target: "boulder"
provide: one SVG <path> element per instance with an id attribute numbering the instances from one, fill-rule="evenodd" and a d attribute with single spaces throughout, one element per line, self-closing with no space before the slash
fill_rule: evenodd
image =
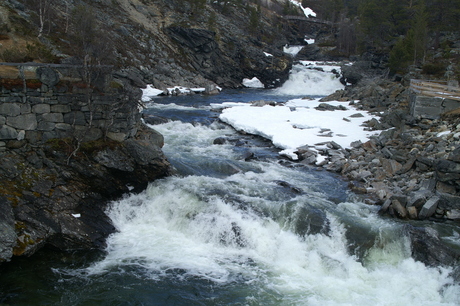
<path id="1" fill-rule="evenodd" d="M 406 208 L 397 200 L 392 200 L 391 205 L 394 211 L 397 216 L 397 217 L 402 218 L 402 219 L 407 218 L 408 214 Z"/>
<path id="2" fill-rule="evenodd" d="M 388 176 L 393 176 L 399 171 L 402 169 L 402 165 L 398 162 L 394 160 L 390 159 L 381 159 L 381 161 L 383 169 L 387 175 Z"/>
<path id="3" fill-rule="evenodd" d="M 443 243 L 439 238 L 436 231 L 434 229 L 426 227 L 417 227 L 410 225 L 406 225 L 404 228 L 404 233 L 411 239 L 411 247 L 412 257 L 416 260 L 420 261 L 429 266 L 456 266 L 460 257 L 459 251 L 454 249 Z"/>
<path id="4" fill-rule="evenodd" d="M 419 214 L 419 219 L 425 219 L 431 217 L 435 212 L 437 207 L 440 200 L 441 199 L 437 196 L 434 196 L 430 198 L 422 207 Z"/>
<path id="5" fill-rule="evenodd" d="M 59 74 L 54 70 L 52 68 L 46 67 L 40 67 L 36 69 L 36 73 L 37 77 L 42 83 L 51 87 L 51 86 L 55 86 L 60 80 Z"/>

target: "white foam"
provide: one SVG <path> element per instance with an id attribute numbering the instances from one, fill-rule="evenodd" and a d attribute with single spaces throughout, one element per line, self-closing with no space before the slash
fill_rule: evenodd
<path id="1" fill-rule="evenodd" d="M 288 79 L 283 85 L 274 92 L 283 95 L 307 95 L 311 96 L 315 95 L 322 96 L 328 95 L 339 89 L 343 89 L 344 85 L 340 83 L 340 81 L 335 74 L 324 71 L 320 71 L 315 69 L 308 69 L 313 67 L 308 67 L 304 65 L 298 64 L 293 66 Z M 328 67 L 333 68 L 329 66 L 323 66 Z"/>
<path id="2" fill-rule="evenodd" d="M 292 232 L 293 225 L 282 216 L 289 206 L 285 201 L 260 198 L 267 188 L 273 189 L 268 182 L 275 177 L 286 177 L 293 173 L 276 165 L 267 165 L 266 173 L 258 174 L 249 172 L 237 174 L 227 179 L 191 176 L 183 178 L 172 177 L 153 183 L 146 192 L 126 198 L 114 203 L 108 213 L 118 231 L 109 238 L 106 258 L 88 269 L 90 274 L 103 273 L 117 266 L 136 265 L 149 272 L 151 278 L 159 279 L 169 271 L 180 270 L 187 276 L 199 277 L 220 284 L 230 284 L 242 280 L 258 290 L 277 292 L 280 304 L 305 305 L 366 305 L 370 302 L 376 305 L 454 305 L 458 301 L 460 289 L 449 277 L 449 269 L 429 268 L 409 257 L 410 249 L 405 240 L 392 235 L 393 242 L 382 248 L 377 245 L 371 249 L 365 261 L 370 263 L 366 266 L 347 252 L 346 227 L 338 221 L 335 215 L 329 215 L 331 230 L 330 235 L 319 234 L 300 237 Z M 245 211 L 219 197 L 205 192 L 211 190 L 225 190 L 226 195 L 241 197 L 247 204 Z M 384 221 L 375 217 L 367 219 L 358 215 L 357 220 L 369 228 L 380 226 L 388 230 Z M 281 215 L 279 223 L 273 219 L 252 211 L 251 206 L 256 204 L 263 210 L 272 210 L 267 215 Z M 300 209 L 307 198 L 315 198 L 315 193 L 309 193 L 305 198 L 299 197 L 291 210 Z M 342 210 L 359 209 L 352 203 L 344 203 Z M 244 244 L 237 244 L 236 234 L 241 236 Z M 233 229 L 238 225 L 238 234 Z"/>

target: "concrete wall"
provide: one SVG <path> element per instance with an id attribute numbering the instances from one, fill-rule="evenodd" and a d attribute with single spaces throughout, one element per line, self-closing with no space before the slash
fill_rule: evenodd
<path id="1" fill-rule="evenodd" d="M 15 67 L 7 66 L 6 69 L 0 69 L 0 151 L 4 151 L 8 141 L 20 141 L 25 140 L 31 143 L 41 143 L 53 138 L 84 137 L 84 141 L 95 140 L 106 136 L 117 141 L 122 141 L 136 133 L 140 116 L 137 106 L 137 102 L 140 97 L 140 90 L 126 89 L 126 80 L 114 79 L 110 72 L 96 73 L 89 88 L 79 75 L 78 69 L 66 67 L 32 66 L 28 67 Z"/>
<path id="2" fill-rule="evenodd" d="M 411 93 L 410 98 L 410 111 L 412 116 L 417 117 L 429 119 L 438 119 L 443 114 L 450 111 L 460 108 L 460 101 L 459 101 L 437 97 L 433 97 L 421 95 L 415 93 Z"/>

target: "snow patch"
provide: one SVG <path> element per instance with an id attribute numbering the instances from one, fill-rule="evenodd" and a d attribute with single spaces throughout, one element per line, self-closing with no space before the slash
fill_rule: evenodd
<path id="1" fill-rule="evenodd" d="M 244 78 L 242 83 L 245 87 L 252 88 L 263 88 L 265 87 L 261 81 L 256 77 L 251 78 L 253 79 Z"/>

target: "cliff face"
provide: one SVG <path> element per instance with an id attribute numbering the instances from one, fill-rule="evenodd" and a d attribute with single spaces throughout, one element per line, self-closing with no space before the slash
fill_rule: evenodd
<path id="1" fill-rule="evenodd" d="M 9 0 L 0 5 L 0 37 L 5 50 L 13 50 L 29 45 L 30 52 L 24 52 L 23 59 L 53 60 L 61 63 L 88 54 L 95 56 L 99 53 L 99 59 L 123 67 L 136 67 L 139 80 L 148 83 L 153 83 L 157 88 L 164 89 L 173 85 L 201 87 L 214 83 L 223 87 L 240 87 L 243 78 L 257 77 L 268 87 L 277 86 L 287 79 L 292 60 L 282 52 L 282 45 L 303 41 L 304 33 L 284 19 L 277 12 L 285 5 L 285 1 L 267 1 L 264 6 L 257 5 L 256 1 L 237 1 L 215 2 L 192 0 L 181 1 L 175 0 L 102 0 L 96 1 L 70 0 L 64 1 L 46 0 L 40 1 L 48 5 L 42 14 L 35 0 Z M 18 61 L 8 51 L 3 57 L 3 61 Z M 89 51 L 88 44 L 93 46 Z"/>

